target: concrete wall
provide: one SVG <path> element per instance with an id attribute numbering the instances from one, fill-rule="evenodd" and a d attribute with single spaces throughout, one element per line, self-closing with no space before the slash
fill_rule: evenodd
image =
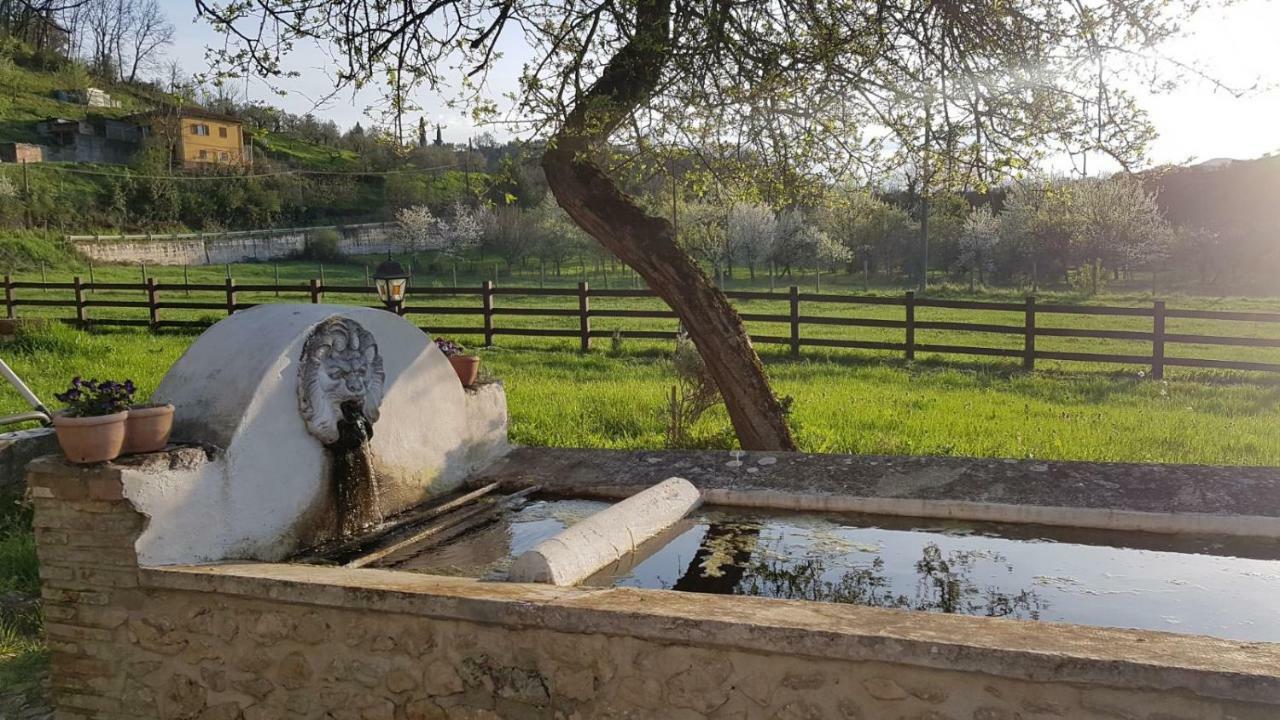
<path id="1" fill-rule="evenodd" d="M 77 162 L 121 165 L 130 163 L 141 146 L 135 141 L 128 141 L 106 137 L 102 135 L 78 133 L 72 136 L 72 143 L 67 145 L 49 144 L 44 147 L 44 162 Z"/>
<path id="2" fill-rule="evenodd" d="M 1081 720 L 1272 720 L 1280 715 L 1280 645 L 1230 643 L 1209 638 L 775 600 L 628 589 L 584 590 L 428 576 L 389 571 L 264 564 L 138 568 L 134 545 L 147 520 L 124 499 L 121 468 L 111 464 L 75 467 L 51 457 L 33 462 L 28 480 L 33 498 L 51 668 L 51 691 L 59 718 L 187 718 L 241 720 L 318 717 L 348 720 L 641 718 L 775 720 L 994 720 L 1070 718 Z"/>
<path id="3" fill-rule="evenodd" d="M 146 263 L 156 265 L 203 265 L 284 259 L 303 252 L 315 234 L 321 231 L 335 231 L 342 235 L 337 248 L 343 255 L 398 253 L 406 251 L 406 244 L 395 237 L 395 223 L 371 223 L 367 224 L 200 234 L 97 236 L 68 236 L 67 240 L 78 254 L 96 262 L 109 263 Z"/>

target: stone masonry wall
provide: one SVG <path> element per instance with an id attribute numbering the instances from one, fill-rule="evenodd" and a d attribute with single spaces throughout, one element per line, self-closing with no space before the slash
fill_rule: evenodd
<path id="1" fill-rule="evenodd" d="M 1254 720 L 1277 717 L 1277 706 L 1208 697 L 1179 689 L 1183 671 L 1150 672 L 1150 688 L 1015 678 L 1009 674 L 1031 670 L 992 663 L 991 673 L 937 667 L 973 665 L 974 650 L 937 644 L 933 666 L 880 662 L 901 650 L 892 640 L 873 644 L 877 658 L 823 659 L 838 647 L 832 635 L 779 633 L 777 643 L 753 643 L 742 630 L 703 635 L 689 608 L 718 599 L 667 593 L 615 590 L 587 591 L 420 577 L 411 581 L 440 587 L 439 594 L 398 592 L 404 573 L 258 565 L 140 570 L 131 544 L 147 520 L 121 499 L 119 473 L 108 465 L 78 468 L 47 457 L 32 464 L 30 475 L 52 669 L 52 691 L 58 718 L 248 720 L 319 718 L 346 720 L 661 718 L 675 720 L 729 719 L 794 720 L 1004 720 L 1025 719 Z M 853 610 L 728 598 L 723 622 L 736 621 L 743 608 L 759 609 L 760 622 L 781 623 L 778 607 L 837 615 Z M 1209 684 L 1221 696 L 1275 693 L 1269 682 L 1225 673 Z M 1056 677 L 1083 678 L 1082 661 L 1060 656 L 1046 661 Z M 366 586 L 315 581 L 335 574 L 369 580 Z"/>
<path id="2" fill-rule="evenodd" d="M 302 252 L 313 235 L 320 231 L 330 230 L 340 233 L 338 251 L 344 255 L 398 253 L 406 251 L 405 243 L 395 237 L 393 223 L 371 223 L 358 225 L 318 227 L 169 236 L 72 236 L 68 239 L 76 252 L 93 261 L 107 263 L 146 263 L 156 265 L 206 265 L 284 259 Z"/>

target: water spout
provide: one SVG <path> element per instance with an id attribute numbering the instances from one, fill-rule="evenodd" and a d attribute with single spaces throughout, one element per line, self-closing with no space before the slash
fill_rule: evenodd
<path id="1" fill-rule="evenodd" d="M 341 404 L 341 418 L 337 421 L 338 439 L 325 446 L 331 457 L 331 480 L 337 509 L 337 534 L 342 537 L 347 537 L 381 523 L 384 519 L 379 508 L 379 483 L 374 467 L 369 442 L 373 435 L 373 425 L 366 417 L 358 401 L 346 401 Z"/>

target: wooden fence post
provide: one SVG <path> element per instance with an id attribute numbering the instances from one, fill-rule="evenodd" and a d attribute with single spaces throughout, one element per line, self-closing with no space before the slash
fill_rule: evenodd
<path id="1" fill-rule="evenodd" d="M 798 356 L 800 352 L 800 330 L 799 307 L 799 289 L 796 285 L 789 286 L 790 326 L 790 351 L 793 356 Z"/>
<path id="2" fill-rule="evenodd" d="M 159 321 L 158 316 L 157 297 L 158 293 L 155 278 L 149 276 L 146 281 L 146 288 L 149 316 L 149 325 L 152 330 L 156 329 Z"/>
<path id="3" fill-rule="evenodd" d="M 1028 295 L 1026 299 L 1024 346 L 1023 368 L 1029 371 L 1034 369 L 1035 361 L 1036 310 L 1035 305 L 1036 299 L 1034 295 Z"/>
<path id="4" fill-rule="evenodd" d="M 915 358 L 915 319 L 916 299 L 914 291 L 907 291 L 905 298 L 905 359 L 912 362 Z"/>
<path id="5" fill-rule="evenodd" d="M 485 280 L 482 284 L 482 297 L 484 332 L 484 345 L 488 347 L 492 346 L 494 334 L 493 319 L 494 300 L 493 297 L 493 285 L 492 281 Z"/>
<path id="6" fill-rule="evenodd" d="M 11 319 L 16 317 L 15 313 L 14 296 L 11 276 L 7 273 L 4 277 L 4 290 L 6 310 L 6 317 Z"/>
<path id="7" fill-rule="evenodd" d="M 579 315 L 580 325 L 580 349 L 584 354 L 590 350 L 591 342 L 590 331 L 591 333 L 590 316 L 589 289 L 588 283 L 584 281 L 578 284 Z"/>
<path id="8" fill-rule="evenodd" d="M 74 298 L 75 300 L 77 326 L 84 327 L 86 323 L 86 315 L 84 303 L 83 284 L 82 286 L 81 277 L 77 275 L 73 279 Z"/>
<path id="9" fill-rule="evenodd" d="M 321 301 L 321 285 L 318 279 L 313 278 L 309 280 L 309 285 L 310 299 L 312 304 L 319 304 Z"/>
<path id="10" fill-rule="evenodd" d="M 1152 378 L 1157 379 L 1163 379 L 1164 375 L 1165 353 L 1165 318 L 1166 309 L 1164 301 L 1155 301 L 1153 309 L 1153 327 Z"/>
<path id="11" fill-rule="evenodd" d="M 236 309 L 236 297 L 235 282 L 234 278 L 228 277 L 225 280 L 225 287 L 227 314 L 230 315 L 234 313 Z"/>

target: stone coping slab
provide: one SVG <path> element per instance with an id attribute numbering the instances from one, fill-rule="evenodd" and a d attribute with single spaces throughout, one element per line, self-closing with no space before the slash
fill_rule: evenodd
<path id="1" fill-rule="evenodd" d="M 662 643 L 732 648 L 744 651 L 852 661 L 871 661 L 986 674 L 1024 680 L 1090 684 L 1145 690 L 1186 690 L 1202 696 L 1239 701 L 1280 704 L 1280 644 L 1238 642 L 1198 636 L 917 612 L 835 604 L 625 588 L 603 589 L 557 588 L 544 585 L 491 582 L 393 571 L 260 563 L 237 563 L 142 569 L 140 584 L 149 589 L 217 593 L 272 601 L 412 615 L 563 632 L 633 637 Z"/>
<path id="2" fill-rule="evenodd" d="M 808 511 L 834 511 L 1172 533 L 1198 533 L 1280 538 L 1280 468 L 1076 462 L 1050 462 L 972 458 L 834 455 L 800 453 L 704 451 L 621 451 L 592 449 L 518 448 L 471 479 L 476 485 L 498 481 L 509 489 L 538 484 L 548 493 L 584 497 L 621 498 L 671 476 L 686 478 L 701 490 L 707 503 Z"/>

